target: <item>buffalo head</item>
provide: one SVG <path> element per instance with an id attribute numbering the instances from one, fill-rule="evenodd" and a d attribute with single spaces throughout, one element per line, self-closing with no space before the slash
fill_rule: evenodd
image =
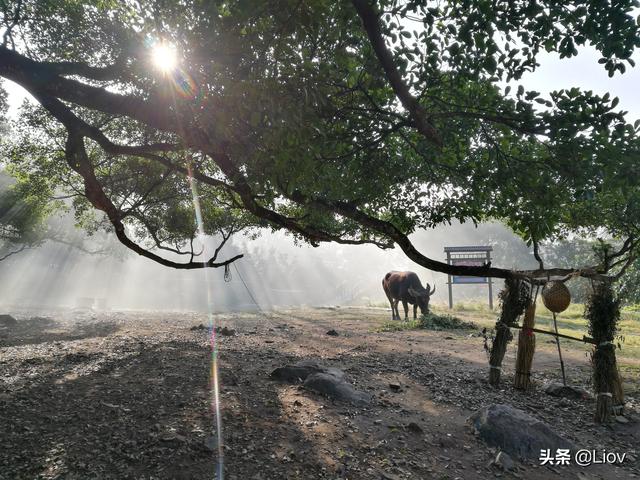
<path id="1" fill-rule="evenodd" d="M 414 299 L 416 304 L 420 309 L 422 314 L 427 314 L 429 311 L 429 304 L 430 298 L 435 292 L 435 284 L 432 290 L 430 290 L 430 286 L 427 282 L 426 288 L 419 287 L 417 288 L 409 287 L 408 292 Z"/>

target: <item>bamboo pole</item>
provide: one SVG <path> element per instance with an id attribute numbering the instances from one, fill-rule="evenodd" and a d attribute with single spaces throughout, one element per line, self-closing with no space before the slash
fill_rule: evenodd
<path id="1" fill-rule="evenodd" d="M 547 334 L 555 337 L 556 336 L 564 338 L 581 342 L 593 344 L 597 344 L 597 342 L 592 338 L 585 335 L 584 334 L 582 338 L 574 337 L 568 335 L 557 333 L 551 331 L 543 330 L 535 328 L 530 328 L 530 330 L 536 333 Z M 513 328 L 520 329 L 525 328 L 520 326 L 515 325 L 511 327 Z"/>
<path id="2" fill-rule="evenodd" d="M 558 351 L 560 361 L 563 383 L 563 385 L 566 386 L 566 378 L 564 364 L 562 356 L 559 337 L 558 332 L 557 321 L 555 312 L 553 312 L 553 317 L 555 333 L 556 343 Z"/>

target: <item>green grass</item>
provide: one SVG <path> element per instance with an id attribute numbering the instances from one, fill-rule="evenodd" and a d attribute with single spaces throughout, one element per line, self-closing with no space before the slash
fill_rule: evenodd
<path id="1" fill-rule="evenodd" d="M 640 359 L 640 306 L 634 305 L 622 308 L 621 319 L 618 325 L 618 334 L 622 337 L 621 348 L 617 357 L 633 359 Z M 492 328 L 499 313 L 499 306 L 491 311 L 486 304 L 480 301 L 468 301 L 455 304 L 453 310 L 449 310 L 446 305 L 440 304 L 433 305 L 434 313 L 445 314 L 453 311 L 460 317 L 465 320 L 474 322 L 480 327 Z M 584 304 L 571 304 L 568 309 L 557 315 L 558 331 L 563 334 L 580 338 L 584 335 L 589 336 L 587 322 L 583 316 Z M 552 314 L 539 300 L 536 311 L 536 328 L 553 331 L 553 319 Z M 580 342 L 575 342 L 568 340 L 562 340 L 563 346 L 576 349 L 590 350 L 591 347 Z"/>
<path id="2" fill-rule="evenodd" d="M 499 305 L 495 306 L 494 310 L 490 310 L 486 301 L 471 301 L 457 302 L 451 311 L 445 303 L 433 303 L 431 309 L 433 313 L 439 316 L 449 316 L 453 313 L 462 320 L 472 322 L 479 328 L 493 328 L 499 312 Z M 628 359 L 640 360 L 640 305 L 631 305 L 623 308 L 621 312 L 621 319 L 618 326 L 618 334 L 622 337 L 621 348 L 617 355 L 624 361 Z M 557 316 L 558 327 L 559 333 L 580 338 L 584 335 L 589 336 L 587 323 L 583 316 L 584 304 L 571 304 L 568 309 Z M 546 309 L 540 300 L 538 301 L 536 313 L 536 327 L 545 330 L 553 331 L 553 321 L 551 312 Z M 397 331 L 424 328 L 418 321 L 398 322 L 385 322 L 377 331 Z M 590 350 L 591 346 L 578 341 L 562 340 L 563 347 L 586 351 Z M 385 307 L 389 305 L 384 302 L 380 302 L 380 306 Z"/>
<path id="3" fill-rule="evenodd" d="M 410 330 L 417 329 L 440 330 L 471 329 L 477 328 L 476 324 L 472 322 L 463 320 L 457 317 L 448 314 L 442 315 L 431 312 L 421 316 L 417 319 L 408 321 L 398 321 L 398 320 L 386 322 L 375 330 L 378 332 L 386 332 Z"/>

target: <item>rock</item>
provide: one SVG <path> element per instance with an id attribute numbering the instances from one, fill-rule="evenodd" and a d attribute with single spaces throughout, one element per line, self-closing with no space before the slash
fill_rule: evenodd
<path id="1" fill-rule="evenodd" d="M 630 422 L 629 421 L 629 420 L 623 416 L 616 416 L 615 418 L 617 422 L 625 424 Z"/>
<path id="2" fill-rule="evenodd" d="M 17 320 L 13 317 L 11 315 L 5 314 L 0 314 L 0 326 L 5 327 L 13 327 L 17 325 Z"/>
<path id="3" fill-rule="evenodd" d="M 515 463 L 511 457 L 507 453 L 500 451 L 497 455 L 494 461 L 494 464 L 505 471 L 510 471 L 515 467 Z"/>
<path id="4" fill-rule="evenodd" d="M 304 381 L 311 375 L 317 373 L 327 373 L 339 378 L 343 378 L 345 373 L 338 369 L 322 366 L 313 360 L 303 360 L 295 364 L 277 368 L 270 374 L 271 378 L 291 383 L 299 383 Z"/>
<path id="5" fill-rule="evenodd" d="M 308 389 L 337 400 L 346 401 L 359 406 L 366 405 L 370 403 L 372 399 L 371 395 L 365 392 L 356 390 L 353 386 L 348 383 L 341 377 L 336 376 L 330 373 L 315 373 L 307 377 L 304 383 L 304 387 Z"/>
<path id="6" fill-rule="evenodd" d="M 438 444 L 443 448 L 452 448 L 457 446 L 459 444 L 456 440 L 449 436 L 440 436 L 437 440 Z"/>
<path id="7" fill-rule="evenodd" d="M 192 331 L 203 330 L 207 328 L 202 323 L 196 326 L 193 326 L 189 329 Z"/>
<path id="8" fill-rule="evenodd" d="M 226 327 L 216 327 L 215 332 L 220 335 L 225 336 L 235 336 L 236 332 L 235 329 L 231 329 L 225 326 Z"/>
<path id="9" fill-rule="evenodd" d="M 333 336 L 339 336 L 339 333 L 334 329 L 332 329 L 328 331 L 327 330 L 326 335 Z"/>
<path id="10" fill-rule="evenodd" d="M 380 478 L 383 480 L 400 480 L 400 477 L 397 476 L 386 472 L 380 472 Z"/>
<path id="11" fill-rule="evenodd" d="M 423 429 L 415 422 L 410 422 L 406 427 L 409 431 L 415 434 L 421 434 L 423 433 Z"/>
<path id="12" fill-rule="evenodd" d="M 391 383 L 389 385 L 390 390 L 394 392 L 398 392 L 401 390 L 401 386 L 399 384 Z"/>
<path id="13" fill-rule="evenodd" d="M 550 395 L 558 397 L 561 397 L 579 400 L 580 399 L 586 400 L 587 399 L 591 399 L 592 397 L 591 393 L 584 389 L 580 387 L 576 386 L 564 385 L 561 383 L 554 382 L 549 384 L 545 387 L 545 392 Z"/>
<path id="14" fill-rule="evenodd" d="M 206 449 L 213 452 L 217 451 L 218 441 L 216 436 L 212 434 L 212 436 L 207 437 L 204 442 L 204 445 Z"/>
<path id="15" fill-rule="evenodd" d="M 479 410 L 471 416 L 469 420 L 476 433 L 490 446 L 499 448 L 503 451 L 517 458 L 538 460 L 541 450 L 548 449 L 555 451 L 560 448 L 574 450 L 575 446 L 570 442 L 557 434 L 545 423 L 529 415 L 523 411 L 506 404 L 494 404 Z"/>

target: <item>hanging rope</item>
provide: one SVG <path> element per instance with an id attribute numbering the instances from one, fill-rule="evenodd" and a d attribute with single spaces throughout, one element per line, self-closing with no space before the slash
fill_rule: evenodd
<path id="1" fill-rule="evenodd" d="M 229 264 L 227 264 L 225 265 L 224 276 L 224 281 L 227 283 L 231 282 L 232 278 L 231 272 L 230 271 Z"/>
<path id="2" fill-rule="evenodd" d="M 233 264 L 237 274 L 244 286 L 253 302 L 261 313 L 266 316 L 265 312 L 261 309 L 260 305 L 256 300 L 252 292 L 244 280 L 237 267 L 234 262 L 234 264 Z"/>

